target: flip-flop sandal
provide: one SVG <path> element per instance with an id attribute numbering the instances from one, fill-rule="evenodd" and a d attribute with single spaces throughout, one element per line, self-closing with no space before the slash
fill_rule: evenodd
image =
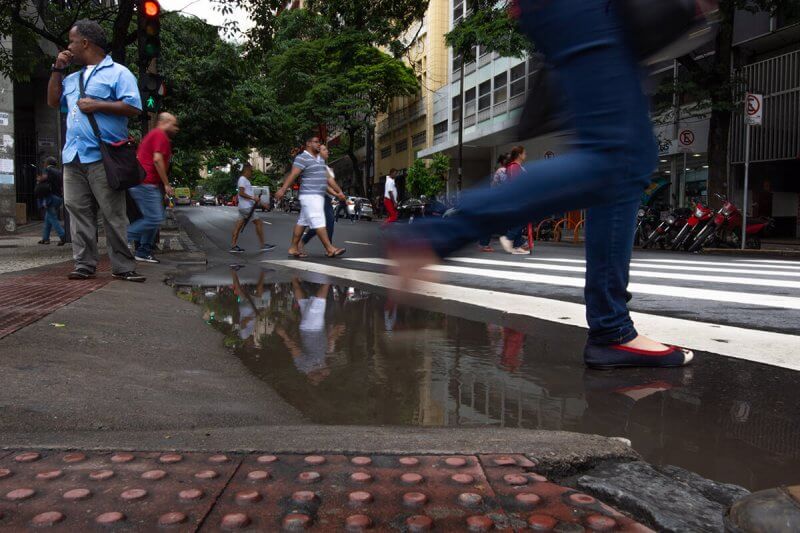
<path id="1" fill-rule="evenodd" d="M 327 254 L 326 252 L 326 256 L 330 258 L 334 258 L 339 257 L 345 253 L 346 253 L 346 249 L 342 248 L 343 249 L 339 249 L 335 250 L 333 254 Z"/>
<path id="2" fill-rule="evenodd" d="M 295 258 L 307 258 L 308 256 L 306 253 L 302 252 L 293 254 L 292 253 L 288 254 L 288 257 Z"/>

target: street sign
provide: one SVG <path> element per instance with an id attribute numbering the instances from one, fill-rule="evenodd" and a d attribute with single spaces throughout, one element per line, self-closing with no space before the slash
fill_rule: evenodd
<path id="1" fill-rule="evenodd" d="M 551 159 L 555 158 L 555 153 L 551 150 L 549 150 L 544 153 L 544 159 Z"/>
<path id="2" fill-rule="evenodd" d="M 761 126 L 763 121 L 763 95 L 747 93 L 745 100 L 745 124 L 751 126 Z"/>
<path id="3" fill-rule="evenodd" d="M 694 131 L 687 129 L 680 131 L 678 136 L 679 146 L 677 151 L 684 153 L 690 153 L 694 152 L 695 135 Z"/>

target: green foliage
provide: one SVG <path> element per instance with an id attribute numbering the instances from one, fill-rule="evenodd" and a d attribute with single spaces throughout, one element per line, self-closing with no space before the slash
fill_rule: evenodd
<path id="1" fill-rule="evenodd" d="M 444 190 L 447 178 L 450 168 L 450 161 L 448 157 L 443 154 L 435 154 L 429 166 L 425 159 L 416 159 L 408 170 L 406 181 L 410 193 L 414 196 L 419 196 L 434 197 Z"/>
<path id="2" fill-rule="evenodd" d="M 527 37 L 521 33 L 516 20 L 510 16 L 508 2 L 499 2 L 488 0 L 467 0 L 467 4 L 472 8 L 472 12 L 460 21 L 445 37 L 446 43 L 458 53 L 462 54 L 466 61 L 475 60 L 474 53 L 475 47 L 479 45 L 485 50 L 489 50 L 506 57 L 521 57 L 527 52 L 533 51 L 533 47 Z"/>
<path id="3" fill-rule="evenodd" d="M 236 188 L 236 182 L 230 173 L 222 171 L 214 171 L 205 179 L 199 182 L 203 189 L 214 194 L 224 194 L 229 195 L 234 193 Z"/>
<path id="4" fill-rule="evenodd" d="M 268 186 L 273 193 L 276 189 L 276 181 L 273 176 L 267 174 L 258 170 L 254 170 L 253 175 L 250 181 L 255 186 Z"/>

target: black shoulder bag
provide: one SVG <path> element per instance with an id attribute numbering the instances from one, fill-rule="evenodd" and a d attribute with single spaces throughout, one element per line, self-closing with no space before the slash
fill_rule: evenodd
<path id="1" fill-rule="evenodd" d="M 95 134 L 98 140 L 108 184 L 112 190 L 124 190 L 139 185 L 145 177 L 145 172 L 137 158 L 137 142 L 132 138 L 125 139 L 114 143 L 106 143 L 102 140 L 97 122 L 93 113 L 86 113 Z M 79 73 L 80 98 L 85 98 L 84 70 Z"/>

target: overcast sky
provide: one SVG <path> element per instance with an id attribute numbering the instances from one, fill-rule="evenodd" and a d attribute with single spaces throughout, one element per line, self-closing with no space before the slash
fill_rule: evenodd
<path id="1" fill-rule="evenodd" d="M 221 26 L 225 20 L 221 13 L 216 10 L 216 3 L 211 0 L 160 0 L 163 9 L 167 11 L 180 11 L 184 13 L 196 16 L 204 20 L 210 24 Z M 247 12 L 237 8 L 232 16 L 227 17 L 238 22 L 240 30 L 245 31 L 253 25 Z"/>

